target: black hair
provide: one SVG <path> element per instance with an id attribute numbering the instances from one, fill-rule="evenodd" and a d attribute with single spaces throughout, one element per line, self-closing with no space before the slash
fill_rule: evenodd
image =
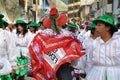
<path id="1" fill-rule="evenodd" d="M 34 28 L 34 32 L 35 34 L 38 29 L 37 27 L 33 26 L 32 26 Z"/>
<path id="2" fill-rule="evenodd" d="M 93 35 L 95 31 L 95 28 L 92 28 L 91 31 L 92 36 Z"/>
<path id="3" fill-rule="evenodd" d="M 23 29 L 23 35 L 24 37 L 27 32 L 28 32 L 27 25 L 25 24 L 17 24 L 16 27 L 17 27 L 17 31 L 16 34 L 19 35 L 20 33 L 18 30 L 18 25 L 20 25 Z"/>

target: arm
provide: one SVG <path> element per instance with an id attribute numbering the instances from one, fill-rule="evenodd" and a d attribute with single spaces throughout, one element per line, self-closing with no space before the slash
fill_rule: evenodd
<path id="1" fill-rule="evenodd" d="M 91 69 L 93 65 L 92 58 L 93 58 L 92 51 L 92 47 L 91 47 L 86 56 L 86 61 L 85 72 L 88 73 L 89 73 L 89 72 Z"/>
<path id="2" fill-rule="evenodd" d="M 6 32 L 6 34 L 7 38 L 6 36 L 7 48 L 8 58 L 10 63 L 12 67 L 12 69 L 16 69 L 17 66 L 16 61 L 16 48 L 14 40 L 14 38 L 13 34 L 12 34 L 8 32 Z"/>

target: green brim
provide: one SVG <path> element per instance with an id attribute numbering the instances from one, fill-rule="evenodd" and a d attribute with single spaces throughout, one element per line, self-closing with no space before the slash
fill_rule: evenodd
<path id="1" fill-rule="evenodd" d="M 109 23 L 103 20 L 94 20 L 93 22 L 96 26 L 97 24 L 97 23 L 101 21 L 102 22 L 108 23 L 109 24 L 113 27 L 115 32 L 119 30 L 118 29 L 116 26 Z"/>
<path id="2" fill-rule="evenodd" d="M 75 24 L 70 24 L 70 28 L 72 28 L 76 29 L 77 27 L 77 25 Z"/>
<path id="3" fill-rule="evenodd" d="M 0 20 L 0 28 L 4 25 L 6 27 L 9 25 L 6 21 L 2 20 Z"/>
<path id="4" fill-rule="evenodd" d="M 93 21 L 88 29 L 87 27 L 87 30 L 91 30 L 96 28 L 96 24 L 93 23 Z"/>
<path id="5" fill-rule="evenodd" d="M 18 23 L 14 25 L 17 26 L 18 24 L 27 25 L 27 23 Z"/>
<path id="6" fill-rule="evenodd" d="M 32 23 L 27 26 L 32 27 L 36 27 L 36 28 L 40 26 L 39 24 L 35 23 L 34 24 Z"/>
<path id="7" fill-rule="evenodd" d="M 4 23 L 5 27 L 7 27 L 9 25 L 5 20 Z"/>
<path id="8" fill-rule="evenodd" d="M 16 24 L 14 25 L 22 24 L 27 25 L 27 23 L 25 21 L 21 20 L 16 20 Z"/>
<path id="9" fill-rule="evenodd" d="M 0 18 L 1 20 L 4 16 L 5 15 L 0 14 Z"/>

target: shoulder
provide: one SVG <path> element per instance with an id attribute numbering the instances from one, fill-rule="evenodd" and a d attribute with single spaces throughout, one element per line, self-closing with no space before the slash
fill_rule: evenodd
<path id="1" fill-rule="evenodd" d="M 67 30 L 63 29 L 62 28 L 60 34 L 64 36 L 73 36 L 73 33 Z"/>

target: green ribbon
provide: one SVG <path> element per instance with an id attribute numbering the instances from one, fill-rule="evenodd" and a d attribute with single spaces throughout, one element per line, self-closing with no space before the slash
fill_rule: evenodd
<path id="1" fill-rule="evenodd" d="M 16 69 L 16 73 L 18 76 L 22 76 L 26 75 L 28 71 L 28 66 L 27 68 L 28 64 L 28 58 L 24 57 L 26 58 L 22 58 L 22 52 L 20 52 L 21 57 L 17 57 L 17 59 L 18 69 Z"/>
<path id="2" fill-rule="evenodd" d="M 55 31 L 58 35 L 60 33 L 56 23 L 56 20 L 58 16 L 50 16 L 50 19 L 52 23 L 52 28 L 54 34 Z"/>
<path id="3" fill-rule="evenodd" d="M 2 75 L 0 76 L 0 80 L 13 80 L 10 74 L 6 74 L 8 75 Z"/>

